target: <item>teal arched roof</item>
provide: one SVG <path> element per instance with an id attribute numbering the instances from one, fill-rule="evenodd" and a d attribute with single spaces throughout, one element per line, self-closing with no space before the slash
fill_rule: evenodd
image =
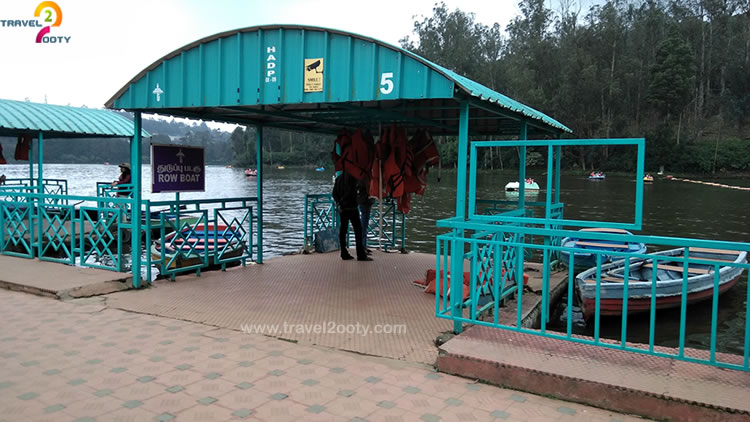
<path id="1" fill-rule="evenodd" d="M 119 137 L 133 137 L 134 123 L 124 116 L 110 110 L 84 108 L 0 99 L 0 136 L 16 136 L 22 134 L 31 134 L 35 135 L 39 132 L 43 132 L 46 138 Z M 143 130 L 142 135 L 146 137 L 151 136 Z"/>
<path id="2" fill-rule="evenodd" d="M 207 37 L 173 51 L 146 68 L 124 86 L 106 103 L 106 107 L 248 124 L 260 124 L 302 130 L 334 132 L 343 127 L 364 127 L 393 122 L 410 127 L 430 127 L 433 133 L 444 134 L 456 133 L 458 126 L 458 104 L 468 100 L 473 107 L 470 117 L 470 133 L 489 135 L 518 135 L 521 121 L 529 123 L 529 132 L 571 132 L 568 128 L 547 115 L 406 50 L 368 37 L 332 29 L 295 25 L 269 25 L 234 30 Z"/>

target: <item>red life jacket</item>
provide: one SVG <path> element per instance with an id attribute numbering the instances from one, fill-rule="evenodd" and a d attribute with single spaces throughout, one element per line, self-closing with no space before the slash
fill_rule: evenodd
<path id="1" fill-rule="evenodd" d="M 405 129 L 396 127 L 394 123 L 389 134 L 388 141 L 390 145 L 390 152 L 384 164 L 383 173 L 384 182 L 387 184 L 387 193 L 394 198 L 400 198 L 404 193 L 404 167 L 406 160 L 407 141 Z"/>
<path id="2" fill-rule="evenodd" d="M 3 164 L 7 164 L 7 162 L 3 156 L 2 151 L 2 144 L 0 144 L 0 164 L 5 165 Z"/>
<path id="3" fill-rule="evenodd" d="M 371 169 L 372 153 L 370 147 L 366 140 L 366 135 L 359 129 L 351 136 L 347 133 L 343 133 L 336 139 L 332 155 L 335 171 L 344 171 L 352 175 L 355 179 L 360 180 L 368 175 Z M 336 154 L 336 145 L 339 145 L 340 154 Z"/>
<path id="4" fill-rule="evenodd" d="M 28 161 L 29 159 L 29 149 L 31 140 L 31 136 L 27 134 L 18 136 L 16 148 L 15 147 L 14 159 Z"/>

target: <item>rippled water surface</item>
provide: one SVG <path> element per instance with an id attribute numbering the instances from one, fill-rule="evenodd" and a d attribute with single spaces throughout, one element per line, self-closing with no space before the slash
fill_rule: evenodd
<path id="1" fill-rule="evenodd" d="M 643 229 L 640 234 L 749 242 L 750 238 L 747 210 L 750 205 L 750 192 L 660 179 L 644 186 Z M 264 250 L 267 257 L 298 251 L 303 245 L 304 194 L 309 193 L 329 193 L 332 187 L 332 171 L 318 172 L 306 169 L 264 169 Z M 602 181 L 591 181 L 581 176 L 562 176 L 561 200 L 565 205 L 565 218 L 572 219 L 631 222 L 634 216 L 635 181 L 633 177 L 609 177 Z M 434 226 L 437 220 L 455 215 L 456 173 L 447 171 L 434 171 L 429 175 L 427 191 L 424 197 L 413 197 L 411 213 L 407 217 L 406 249 L 435 254 L 435 236 L 443 231 Z M 738 352 L 744 339 L 744 314 L 747 285 L 746 273 L 740 282 L 719 300 L 719 349 Z M 70 195 L 95 196 L 95 182 L 115 180 L 120 172 L 115 165 L 73 165 L 47 164 L 44 168 L 45 177 L 68 179 Z M 257 196 L 256 180 L 245 177 L 242 170 L 208 165 L 206 193 L 182 193 L 181 199 Z M 687 340 L 690 345 L 706 347 L 710 331 L 711 301 L 690 307 Z M 477 186 L 479 199 L 518 199 L 514 194 L 504 192 L 504 185 L 515 177 L 515 172 L 494 172 L 479 174 Z M 676 346 L 675 334 L 679 328 L 679 310 L 665 312 L 666 320 L 657 327 L 657 343 Z M 628 340 L 648 342 L 648 317 L 629 318 Z M 144 198 L 159 200 L 173 199 L 175 194 L 150 194 L 150 166 L 143 168 Z M 536 178 L 542 189 L 539 193 L 527 195 L 527 201 L 545 201 L 546 176 L 531 169 L 527 175 Z M 620 335 L 620 321 L 604 321 L 601 328 L 602 336 L 616 338 Z M 0 168 L 8 177 L 28 177 L 28 167 L 24 165 L 9 165 Z M 723 180 L 725 184 L 749 186 L 750 182 L 743 180 Z M 582 321 L 577 321 L 579 331 L 591 332 L 593 327 L 584 327 Z"/>

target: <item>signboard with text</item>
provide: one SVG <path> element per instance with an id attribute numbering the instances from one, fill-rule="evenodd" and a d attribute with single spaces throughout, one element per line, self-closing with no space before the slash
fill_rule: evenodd
<path id="1" fill-rule="evenodd" d="M 151 144 L 152 193 L 167 192 L 205 192 L 204 148 L 200 147 L 173 145 L 163 145 Z"/>

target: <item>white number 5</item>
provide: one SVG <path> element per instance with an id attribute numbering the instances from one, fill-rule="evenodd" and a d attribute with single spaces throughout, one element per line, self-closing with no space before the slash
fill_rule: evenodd
<path id="1" fill-rule="evenodd" d="M 385 72 L 381 74 L 380 91 L 383 94 L 388 94 L 392 92 L 394 87 L 394 84 L 392 80 L 393 76 L 393 72 Z"/>

